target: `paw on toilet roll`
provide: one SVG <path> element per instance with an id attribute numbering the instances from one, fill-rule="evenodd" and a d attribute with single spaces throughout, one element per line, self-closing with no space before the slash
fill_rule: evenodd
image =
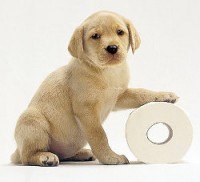
<path id="1" fill-rule="evenodd" d="M 126 138 L 130 149 L 139 161 L 146 163 L 175 163 L 180 161 L 189 148 L 191 144 L 192 140 L 192 126 L 187 116 L 183 110 L 176 106 L 168 103 L 161 102 L 159 103 L 150 103 L 140 107 L 136 110 L 131 113 L 126 124 Z M 165 142 L 159 143 L 155 143 L 149 140 L 147 133 L 149 129 L 157 123 L 164 123 L 169 130 L 169 135 Z"/>

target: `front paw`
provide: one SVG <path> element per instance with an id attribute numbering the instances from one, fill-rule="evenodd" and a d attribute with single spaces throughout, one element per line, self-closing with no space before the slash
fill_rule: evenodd
<path id="1" fill-rule="evenodd" d="M 177 102 L 177 101 L 179 98 L 175 93 L 171 92 L 159 92 L 156 94 L 155 101 L 156 102 L 164 102 L 173 103 Z"/>
<path id="2" fill-rule="evenodd" d="M 100 160 L 99 159 L 100 163 L 107 165 L 116 165 L 125 164 L 129 164 L 129 162 L 127 158 L 123 155 L 111 154 L 113 155 L 108 155 L 104 157 L 104 159 Z"/>

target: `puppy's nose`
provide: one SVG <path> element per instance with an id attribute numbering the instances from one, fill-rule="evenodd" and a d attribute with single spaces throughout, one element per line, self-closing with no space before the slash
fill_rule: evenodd
<path id="1" fill-rule="evenodd" d="M 117 52 L 118 48 L 118 46 L 114 45 L 109 45 L 109 47 L 108 45 L 106 49 L 107 51 L 108 52 L 112 54 L 115 54 Z"/>

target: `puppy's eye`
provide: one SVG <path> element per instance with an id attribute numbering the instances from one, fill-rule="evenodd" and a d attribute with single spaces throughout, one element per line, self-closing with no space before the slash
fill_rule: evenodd
<path id="1" fill-rule="evenodd" d="M 120 29 L 118 31 L 117 29 L 117 34 L 122 36 L 123 34 L 124 36 L 124 31 Z"/>
<path id="2" fill-rule="evenodd" d="M 96 33 L 92 35 L 91 38 L 94 39 L 99 39 L 101 36 L 98 34 Z"/>

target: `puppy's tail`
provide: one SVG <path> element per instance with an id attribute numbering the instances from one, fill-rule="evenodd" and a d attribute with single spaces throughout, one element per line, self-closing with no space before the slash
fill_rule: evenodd
<path id="1" fill-rule="evenodd" d="M 11 162 L 15 164 L 21 164 L 20 154 L 19 153 L 18 149 L 14 150 L 16 151 L 11 155 Z"/>

